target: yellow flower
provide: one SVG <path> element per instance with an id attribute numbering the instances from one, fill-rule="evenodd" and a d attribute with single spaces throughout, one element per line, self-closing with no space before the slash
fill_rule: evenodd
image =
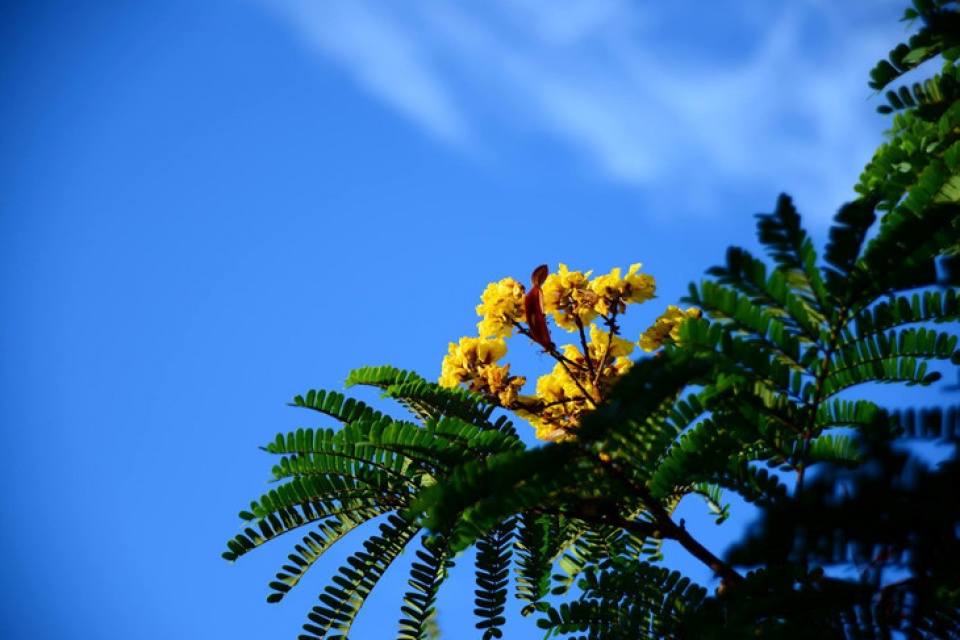
<path id="1" fill-rule="evenodd" d="M 584 410 L 584 404 L 582 400 L 571 399 L 564 401 L 545 402 L 536 412 L 524 416 L 536 430 L 537 439 L 553 441 L 569 439 L 579 425 L 580 418 Z"/>
<path id="2" fill-rule="evenodd" d="M 642 265 L 639 263 L 631 265 L 626 277 L 624 279 L 625 285 L 623 293 L 623 298 L 629 303 L 642 303 L 655 297 L 656 286 L 654 278 L 646 274 L 637 273 Z"/>
<path id="3" fill-rule="evenodd" d="M 595 324 L 591 324 L 589 329 L 590 341 L 589 346 L 591 358 L 597 363 L 606 358 L 615 358 L 631 354 L 635 346 L 633 342 L 613 334 L 609 332 L 600 330 Z"/>
<path id="4" fill-rule="evenodd" d="M 551 373 L 541 376 L 538 380 L 536 390 L 537 397 L 545 403 L 550 403 L 560 401 L 567 398 L 564 386 L 562 379 L 566 374 L 558 364 Z"/>
<path id="5" fill-rule="evenodd" d="M 506 354 L 507 348 L 503 339 L 486 339 L 463 337 L 458 344 L 449 343 L 449 354 L 443 359 L 439 384 L 450 389 L 464 383 L 472 391 L 505 408 L 512 409 L 518 404 L 519 392 L 526 382 L 526 377 L 509 375 L 510 365 L 499 365 L 495 363 Z"/>
<path id="6" fill-rule="evenodd" d="M 513 407 L 518 403 L 520 390 L 526 382 L 526 378 L 521 376 L 509 376 L 510 365 L 501 366 L 493 364 L 481 367 L 480 371 L 486 385 L 483 390 L 489 394 L 496 396 L 499 401 L 500 406 L 507 408 Z"/>
<path id="7" fill-rule="evenodd" d="M 625 375 L 630 369 L 634 363 L 634 361 L 627 357 L 619 357 L 614 361 L 613 368 L 616 375 L 619 376 Z"/>
<path id="8" fill-rule="evenodd" d="M 535 430 L 535 435 L 539 440 L 554 441 L 568 440 L 571 436 L 562 428 L 557 426 L 554 422 L 524 410 L 517 410 L 516 412 L 519 417 L 526 419 Z"/>
<path id="9" fill-rule="evenodd" d="M 589 278 L 592 272 L 569 271 L 565 264 L 560 264 L 559 271 L 555 274 L 550 274 L 541 287 L 543 292 L 545 312 L 552 313 L 557 326 L 572 331 L 578 329 L 577 318 L 579 318 L 580 326 L 585 326 L 597 315 L 593 308 L 596 296 L 588 287 Z"/>
<path id="10" fill-rule="evenodd" d="M 679 337 L 679 325 L 688 318 L 699 318 L 703 314 L 699 309 L 691 308 L 685 311 L 674 305 L 669 305 L 666 311 L 642 335 L 639 344 L 644 351 L 651 352 L 661 347 L 664 341 L 669 337 L 676 341 Z"/>
<path id="11" fill-rule="evenodd" d="M 558 362 L 552 372 L 538 378 L 535 398 L 522 398 L 524 409 L 520 415 L 528 420 L 535 429 L 538 438 L 549 440 L 560 440 L 569 438 L 579 425 L 582 414 L 594 407 L 594 400 L 597 396 L 597 390 L 586 371 L 573 367 L 570 371 Z M 583 362 L 583 357 L 573 345 L 567 345 L 565 356 L 572 361 L 579 355 L 579 360 Z M 575 381 L 571 374 L 581 374 Z"/>
<path id="12" fill-rule="evenodd" d="M 495 362 L 500 359 L 506 354 L 507 349 L 505 341 L 501 338 L 490 340 L 477 340 L 476 345 L 477 361 L 484 364 L 489 364 Z"/>
<path id="13" fill-rule="evenodd" d="M 579 348 L 579 347 L 573 344 L 568 344 L 563 347 L 564 358 L 574 363 L 579 367 L 586 367 L 586 360 Z"/>
<path id="14" fill-rule="evenodd" d="M 503 339 L 487 339 L 463 337 L 458 344 L 449 343 L 449 353 L 444 359 L 441 366 L 441 376 L 439 382 L 442 386 L 449 388 L 470 380 L 476 375 L 480 366 L 494 363 L 506 354 L 507 348 Z"/>
<path id="15" fill-rule="evenodd" d="M 596 312 L 602 315 L 609 315 L 614 312 L 624 313 L 626 304 L 644 302 L 655 297 L 656 284 L 652 276 L 638 273 L 642 265 L 638 263 L 631 265 L 626 276 L 621 278 L 621 268 L 613 268 L 609 274 L 596 277 L 589 284 L 591 290 L 596 294 L 597 298 L 594 308 Z"/>
<path id="16" fill-rule="evenodd" d="M 514 279 L 507 277 L 496 283 L 491 283 L 481 296 L 482 304 L 477 306 L 476 311 L 483 319 L 477 324 L 480 338 L 501 338 L 513 336 L 514 323 L 523 319 L 524 315 L 523 301 L 524 297 L 524 287 Z"/>
<path id="17" fill-rule="evenodd" d="M 465 371 L 458 369 L 449 357 L 445 357 L 441 367 L 441 375 L 439 379 L 439 383 L 442 387 L 449 388 L 454 388 L 466 379 L 464 375 Z"/>
<path id="18" fill-rule="evenodd" d="M 541 279 L 543 267 L 535 272 L 535 283 L 540 289 L 537 302 L 560 328 L 589 335 L 588 341 L 565 345 L 559 351 L 552 347 L 547 352 L 557 360 L 551 372 L 538 378 L 535 395 L 520 395 L 527 378 L 510 375 L 510 364 L 497 364 L 508 350 L 504 339 L 513 336 L 520 323 L 532 324 L 526 316 L 527 303 L 524 286 L 510 277 L 487 286 L 477 307 L 479 337 L 463 337 L 458 344 L 451 343 L 441 366 L 440 385 L 453 388 L 462 385 L 493 403 L 512 411 L 535 427 L 538 438 L 555 441 L 573 438 L 584 414 L 596 408 L 612 387 L 634 364 L 629 358 L 636 344 L 620 337 L 613 316 L 624 312 L 627 304 L 644 302 L 654 297 L 655 283 L 652 277 L 640 273 L 641 264 L 631 265 L 625 276 L 619 268 L 591 280 L 592 272 L 571 271 L 562 263 L 557 272 Z M 641 343 L 648 350 L 658 347 L 670 335 L 676 336 L 676 327 L 689 313 L 672 306 L 642 337 Z M 593 322 L 600 315 L 605 316 L 606 324 Z"/>

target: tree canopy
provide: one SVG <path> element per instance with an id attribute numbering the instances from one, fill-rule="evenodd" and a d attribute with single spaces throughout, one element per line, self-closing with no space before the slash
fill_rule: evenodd
<path id="1" fill-rule="evenodd" d="M 772 212 L 757 217 L 765 258 L 733 246 L 701 282 L 690 285 L 686 311 L 672 306 L 638 343 L 654 353 L 634 360 L 616 321 L 630 303 L 646 302 L 649 282 L 635 269 L 603 276 L 538 267 L 529 290 L 511 278 L 492 284 L 480 307 L 480 336 L 452 344 L 440 383 L 386 365 L 352 371 L 346 384 L 372 386 L 410 411 L 406 421 L 333 390 L 310 390 L 293 403 L 333 419 L 338 425 L 279 434 L 265 449 L 278 457 L 272 473 L 278 484 L 239 515 L 247 523 L 223 554 L 230 562 L 287 533 L 301 536 L 271 585 L 270 602 L 280 601 L 343 536 L 368 523 L 369 534 L 320 594 L 300 638 L 343 638 L 385 569 L 408 547 L 416 555 L 399 608 L 398 638 L 432 638 L 436 596 L 457 553 L 476 547 L 476 626 L 484 639 L 502 637 L 506 598 L 518 597 L 549 638 L 810 638 L 960 637 L 960 414 L 954 405 L 893 409 L 859 392 L 876 384 L 929 386 L 960 364 L 957 340 L 960 233 L 960 15 L 955 2 L 915 0 L 904 16 L 919 28 L 871 71 L 870 87 L 884 93 L 893 128 L 858 180 L 856 200 L 839 208 L 826 246 L 818 252 L 789 196 L 781 196 Z M 673 514 L 684 497 L 700 494 L 722 521 L 730 492 L 755 506 L 763 517 L 722 559 L 695 538 Z M 531 396 L 521 394 L 524 381 L 501 364 L 503 339 L 515 333 L 529 337 L 558 363 Z M 661 564 L 663 540 L 673 540 L 722 579 L 713 592 Z M 935 463 L 913 454 L 909 442 L 945 442 L 952 453 Z M 531 448 L 518 436 L 511 414 L 531 422 L 548 443 Z M 562 350 L 553 343 L 547 321 L 575 336 Z M 909 71 L 926 79 L 900 86 Z"/>

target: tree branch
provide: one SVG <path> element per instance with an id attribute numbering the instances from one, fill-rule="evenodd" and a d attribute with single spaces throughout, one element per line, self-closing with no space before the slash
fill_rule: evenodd
<path id="1" fill-rule="evenodd" d="M 728 585 L 735 585 L 743 582 L 744 578 L 732 567 L 716 556 L 689 534 L 683 525 L 675 523 L 670 515 L 666 510 L 650 493 L 647 487 L 636 483 L 629 479 L 613 461 L 600 459 L 600 463 L 611 475 L 630 489 L 634 494 L 638 496 L 654 519 L 656 530 L 662 531 L 663 537 L 676 540 L 684 549 L 707 566 Z"/>

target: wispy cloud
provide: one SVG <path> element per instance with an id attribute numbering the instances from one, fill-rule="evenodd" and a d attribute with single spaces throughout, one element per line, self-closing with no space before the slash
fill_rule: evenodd
<path id="1" fill-rule="evenodd" d="M 458 107 L 443 78 L 435 68 L 433 57 L 426 44 L 430 41 L 391 14 L 386 5 L 358 0 L 349 2 L 300 0 L 281 0 L 272 4 L 295 27 L 309 47 L 342 65 L 353 74 L 362 86 L 412 119 L 431 134 L 449 143 L 464 143 L 469 134 L 463 111 Z"/>
<path id="2" fill-rule="evenodd" d="M 685 181 L 689 203 L 708 207 L 724 189 L 797 189 L 832 205 L 851 196 L 850 185 L 877 142 L 880 122 L 870 116 L 865 79 L 870 66 L 904 34 L 895 21 L 899 3 L 870 0 L 838 4 L 815 0 L 797 0 L 761 8 L 747 0 L 728 4 L 707 16 L 699 5 L 689 15 L 662 6 L 615 0 L 488 0 L 467 5 L 443 0 L 412 0 L 401 4 L 384 0 L 277 0 L 270 5 L 280 7 L 312 47 L 353 74 L 362 85 L 442 141 L 475 148 L 498 120 L 565 141 L 600 176 L 655 192 Z"/>

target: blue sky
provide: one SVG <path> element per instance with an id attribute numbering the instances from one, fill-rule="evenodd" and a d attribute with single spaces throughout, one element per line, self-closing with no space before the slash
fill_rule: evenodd
<path id="1" fill-rule="evenodd" d="M 8 638 L 294 638 L 321 585 L 320 574 L 280 605 L 264 604 L 267 584 L 286 552 L 283 542 L 230 566 L 218 557 L 238 524 L 236 513 L 264 490 L 271 459 L 257 448 L 277 432 L 317 422 L 283 404 L 309 388 L 338 388 L 351 367 L 387 363 L 436 376 L 448 342 L 475 331 L 474 308 L 486 283 L 509 275 L 524 280 L 538 263 L 601 271 L 638 262 L 659 280 L 659 299 L 637 310 L 635 332 L 643 328 L 735 243 L 754 247 L 753 213 L 770 210 L 781 190 L 792 194 L 819 239 L 887 127 L 866 84 L 869 68 L 904 36 L 903 2 L 816 0 L 646 3 L 615 0 L 485 0 L 472 3 L 302 0 L 159 0 L 144 2 L 7 1 L 0 9 L 0 170 L 0 261 L 5 279 L 0 336 L 4 456 L 1 636 Z M 355 638 L 392 637 L 404 575 L 389 580 L 357 624 Z M 454 638 L 473 627 L 466 583 L 440 603 L 441 626 Z M 550 368 L 543 358 L 518 360 L 532 378 Z M 719 551 L 728 533 L 708 533 L 706 545 Z"/>

